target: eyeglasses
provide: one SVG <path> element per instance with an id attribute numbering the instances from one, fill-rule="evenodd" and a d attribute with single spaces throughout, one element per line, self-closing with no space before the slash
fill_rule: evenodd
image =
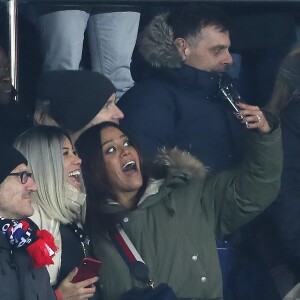
<path id="1" fill-rule="evenodd" d="M 32 177 L 32 173 L 31 172 L 23 171 L 21 172 L 11 173 L 7 175 L 10 176 L 19 176 L 21 180 L 22 185 L 23 184 L 26 184 L 28 180 L 29 176 L 30 178 Z"/>

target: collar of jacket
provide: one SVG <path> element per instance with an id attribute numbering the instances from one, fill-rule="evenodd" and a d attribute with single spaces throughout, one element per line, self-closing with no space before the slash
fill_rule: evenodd
<path id="1" fill-rule="evenodd" d="M 151 178 L 149 181 L 145 192 L 139 201 L 138 208 L 136 209 L 142 209 L 151 206 L 159 201 L 163 201 L 170 213 L 173 213 L 172 203 L 169 194 L 175 187 L 188 184 L 193 179 L 197 178 L 201 179 L 205 178 L 208 170 L 201 162 L 189 153 L 185 151 L 181 151 L 175 148 L 169 150 L 165 149 L 161 149 L 158 155 L 152 164 L 151 169 L 157 174 L 155 178 Z M 121 213 L 127 211 L 127 210 L 116 202 L 108 199 L 106 207 L 102 207 L 103 212 L 107 214 Z M 164 174 L 162 178 L 159 174 Z M 159 173 L 154 171 L 159 170 Z"/>
<path id="2" fill-rule="evenodd" d="M 179 68 L 163 68 L 157 71 L 156 73 L 160 78 L 172 83 L 176 86 L 182 87 L 188 89 L 188 90 L 192 89 L 198 92 L 200 96 L 203 96 L 208 98 L 215 97 L 219 96 L 219 87 L 221 78 L 221 74 L 216 72 L 211 72 L 203 71 L 188 65 L 184 64 Z"/>

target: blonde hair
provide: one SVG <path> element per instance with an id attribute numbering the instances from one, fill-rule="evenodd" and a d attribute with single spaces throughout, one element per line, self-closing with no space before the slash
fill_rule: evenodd
<path id="1" fill-rule="evenodd" d="M 33 193 L 33 201 L 42 208 L 45 214 L 50 218 L 65 224 L 70 222 L 70 221 L 78 219 L 78 216 L 66 209 L 65 202 L 65 180 L 63 156 L 63 146 L 66 138 L 70 139 L 66 133 L 59 127 L 47 126 L 37 126 L 25 132 L 16 139 L 14 146 L 27 158 L 29 167 L 32 171 L 34 179 L 38 187 L 37 191 Z"/>

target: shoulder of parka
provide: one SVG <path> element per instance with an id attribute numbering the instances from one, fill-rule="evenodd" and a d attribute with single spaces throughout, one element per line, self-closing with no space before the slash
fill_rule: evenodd
<path id="1" fill-rule="evenodd" d="M 168 14 L 160 14 L 153 19 L 150 23 L 142 32 L 138 40 L 138 47 L 141 54 L 145 60 L 153 66 L 156 67 L 179 68 L 182 64 L 182 59 L 176 46 L 174 42 L 174 37 L 172 29 L 166 22 Z"/>

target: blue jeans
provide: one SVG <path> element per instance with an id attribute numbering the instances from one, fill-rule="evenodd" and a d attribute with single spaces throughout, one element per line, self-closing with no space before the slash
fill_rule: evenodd
<path id="1" fill-rule="evenodd" d="M 114 84 L 117 90 L 117 100 L 126 91 L 133 86 L 133 80 L 130 71 L 131 56 L 136 42 L 140 16 L 138 12 L 118 12 L 91 14 L 82 10 L 62 10 L 40 15 L 38 19 L 38 24 L 41 41 L 41 47 L 44 57 L 43 70 L 54 70 L 63 69 L 74 70 L 79 69 L 82 53 L 84 36 L 85 30 L 87 30 L 89 42 L 92 69 L 101 73 L 111 80 Z"/>

